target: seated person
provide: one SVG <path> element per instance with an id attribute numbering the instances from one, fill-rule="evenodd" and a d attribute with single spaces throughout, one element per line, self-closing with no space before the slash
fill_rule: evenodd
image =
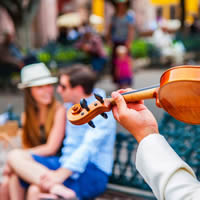
<path id="1" fill-rule="evenodd" d="M 67 119 L 66 132 L 66 137 L 63 142 L 62 155 L 60 156 L 55 156 L 52 160 L 51 157 L 32 154 L 32 156 L 35 161 L 27 160 L 25 155 L 18 151 L 12 152 L 9 156 L 8 162 L 17 175 L 31 185 L 28 190 L 27 195 L 27 200 L 39 199 L 40 192 L 48 192 L 62 196 L 66 198 L 71 198 L 76 196 L 79 200 L 85 199 L 94 198 L 104 192 L 108 182 L 108 178 L 112 171 L 114 142 L 115 142 L 116 124 L 111 112 L 109 112 L 107 120 L 100 116 L 97 117 L 93 120 L 97 127 L 94 129 L 87 124 L 78 126 L 71 124 Z M 103 97 L 105 97 L 105 92 L 100 89 L 94 89 L 95 81 L 96 83 L 95 73 L 85 66 L 79 65 L 66 68 L 62 71 L 60 77 L 60 81 L 57 90 L 64 100 L 67 110 L 74 104 L 79 103 L 82 98 L 85 98 L 89 104 L 96 100 L 93 94 L 94 92 L 99 94 Z M 15 188 L 20 186 L 15 184 Z"/>
<path id="2" fill-rule="evenodd" d="M 13 67 L 15 67 L 19 70 L 22 66 L 23 68 L 23 56 L 19 49 L 16 45 L 14 41 L 14 35 L 8 32 L 5 32 L 3 35 L 3 41 L 0 45 L 0 53 L 1 51 L 0 58 L 0 62 L 3 63 L 8 63 L 13 64 Z"/>
<path id="3" fill-rule="evenodd" d="M 145 180 L 149 185 L 158 200 L 198 200 L 200 196 L 200 184 L 197 179 L 193 171 L 175 152 L 170 146 L 167 142 L 164 137 L 159 134 L 157 122 L 152 114 L 144 105 L 142 101 L 138 102 L 130 103 L 127 104 L 121 94 L 119 93 L 131 91 L 129 89 L 125 90 L 121 90 L 118 92 L 113 92 L 112 95 L 117 105 L 113 107 L 113 112 L 115 119 L 135 137 L 139 144 L 136 156 L 136 167 Z"/>
<path id="4" fill-rule="evenodd" d="M 90 56 L 92 68 L 97 73 L 103 72 L 102 71 L 105 65 L 107 59 L 106 57 L 106 53 L 103 47 L 103 43 L 102 40 L 99 35 L 97 35 L 90 27 L 86 27 L 88 28 L 85 28 L 85 32 L 81 38 L 79 39 L 75 45 L 77 48 L 82 50 L 87 53 Z"/>
<path id="5" fill-rule="evenodd" d="M 55 100 L 54 93 L 54 88 L 52 84 L 57 83 L 57 77 L 52 77 L 47 67 L 42 63 L 38 63 L 36 64 L 28 65 L 24 67 L 21 71 L 21 79 L 22 83 L 19 84 L 20 89 L 24 89 L 24 112 L 22 116 L 22 145 L 23 151 L 28 160 L 32 160 L 29 152 L 42 156 L 46 156 L 59 155 L 61 148 L 65 132 L 66 112 L 65 107 Z M 13 179 L 17 180 L 16 175 L 7 163 L 5 168 L 4 173 L 3 181 L 1 186 L 0 195 L 2 199 L 17 198 L 15 191 L 14 193 L 15 188 L 8 187 L 10 183 Z M 24 191 L 20 189 L 21 193 L 19 194 L 21 197 L 24 195 Z M 11 189 L 10 193 L 8 188 Z"/>

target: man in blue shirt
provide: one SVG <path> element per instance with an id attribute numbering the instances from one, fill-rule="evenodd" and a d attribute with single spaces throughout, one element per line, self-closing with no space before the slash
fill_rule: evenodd
<path id="1" fill-rule="evenodd" d="M 38 162 L 32 162 L 31 168 L 23 169 L 23 173 L 19 170 L 20 166 L 16 166 L 12 161 L 12 155 L 10 158 L 10 163 L 19 176 L 32 185 L 29 186 L 27 199 L 31 200 L 39 198 L 39 193 L 43 191 L 61 195 L 65 197 L 72 197 L 75 191 L 77 199 L 86 199 L 95 197 L 104 192 L 108 181 L 108 177 L 112 171 L 114 141 L 115 143 L 116 123 L 111 112 L 108 113 L 108 119 L 106 120 L 101 116 L 97 116 L 93 121 L 97 127 L 94 129 L 87 124 L 78 126 L 71 124 L 67 119 L 66 128 L 66 136 L 63 143 L 62 153 L 61 157 L 53 156 L 55 157 L 43 157 L 35 155 L 32 155 L 33 159 Z M 95 81 L 95 74 L 90 69 L 85 66 L 76 65 L 66 69 L 61 72 L 59 84 L 57 90 L 66 104 L 66 108 L 69 109 L 74 104 L 79 103 L 82 98 L 85 98 L 89 104 L 96 100 L 93 94 L 94 92 L 99 94 L 105 98 L 105 92 L 100 89 L 94 89 Z M 21 162 L 29 162 L 22 158 Z M 35 173 L 35 178 L 29 175 Z"/>

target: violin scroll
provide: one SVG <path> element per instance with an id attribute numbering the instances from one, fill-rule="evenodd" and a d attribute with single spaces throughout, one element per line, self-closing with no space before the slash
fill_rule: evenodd
<path id="1" fill-rule="evenodd" d="M 79 125 L 86 123 L 87 123 L 93 128 L 95 128 L 95 126 L 93 122 L 91 120 L 95 117 L 100 114 L 104 119 L 107 119 L 108 117 L 106 113 L 104 112 L 107 112 L 111 110 L 111 105 L 112 103 L 111 98 L 102 99 L 104 98 L 97 94 L 95 94 L 97 101 L 96 101 L 89 105 L 87 105 L 87 101 L 84 99 L 83 98 L 80 102 L 80 104 L 76 104 L 71 107 L 68 111 L 67 115 L 69 120 L 72 124 Z"/>
<path id="2" fill-rule="evenodd" d="M 78 114 L 82 111 L 82 106 L 81 108 L 80 104 L 76 104 L 72 106 L 71 110 L 72 114 L 75 114 L 73 115 Z"/>

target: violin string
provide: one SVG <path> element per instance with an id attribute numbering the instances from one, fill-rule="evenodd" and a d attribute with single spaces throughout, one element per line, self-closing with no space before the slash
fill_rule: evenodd
<path id="1" fill-rule="evenodd" d="M 125 95 L 134 93 L 142 91 L 149 89 L 151 89 L 156 88 L 161 86 L 159 84 L 155 84 L 157 85 L 154 85 L 146 87 L 139 89 L 128 92 L 122 93 L 122 95 Z M 109 96 L 106 98 L 111 98 L 111 96 Z"/>
<path id="2" fill-rule="evenodd" d="M 155 85 L 154 85 L 147 87 L 135 90 L 128 92 L 122 93 L 122 95 L 125 95 L 134 93 L 146 90 L 156 88 L 161 86 L 157 84 Z"/>

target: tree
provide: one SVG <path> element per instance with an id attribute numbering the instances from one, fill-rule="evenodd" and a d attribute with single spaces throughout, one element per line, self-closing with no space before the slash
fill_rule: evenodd
<path id="1" fill-rule="evenodd" d="M 24 44 L 24 41 L 22 41 L 26 38 L 28 41 L 25 42 L 31 41 L 30 40 L 30 26 L 34 17 L 39 6 L 40 0 L 0 0 L 0 6 L 1 6 L 6 9 L 8 13 L 13 21 L 15 28 L 17 36 L 17 38 L 20 42 L 20 44 Z M 25 44 L 29 46 L 30 46 L 30 42 L 29 44 Z"/>

